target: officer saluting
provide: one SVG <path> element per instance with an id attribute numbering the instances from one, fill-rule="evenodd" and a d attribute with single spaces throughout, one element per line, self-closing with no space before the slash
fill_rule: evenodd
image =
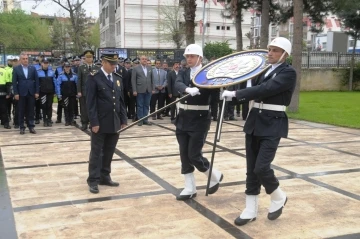
<path id="1" fill-rule="evenodd" d="M 180 150 L 180 155 L 182 167 L 181 172 L 185 177 L 185 187 L 176 200 L 184 200 L 192 198 L 196 196 L 196 187 L 194 173 L 195 167 L 209 177 L 210 162 L 202 155 L 202 150 L 210 126 L 211 118 L 209 110 L 210 99 L 212 90 L 206 89 L 200 89 L 193 87 L 192 79 L 197 71 L 201 69 L 202 65 L 201 65 L 203 54 L 201 47 L 195 44 L 191 44 L 185 48 L 184 56 L 190 68 L 184 70 L 179 72 L 175 84 L 175 91 L 181 93 L 185 92 L 193 96 L 182 101 L 179 105 L 180 110 L 175 122 L 176 126 L 176 135 Z M 219 189 L 219 184 L 223 177 L 222 173 L 215 169 L 213 169 L 210 181 L 209 194 L 215 193 Z"/>
<path id="2" fill-rule="evenodd" d="M 119 133 L 117 133 L 120 129 L 126 127 L 127 123 L 127 118 L 124 101 L 122 78 L 116 73 L 114 73 L 118 60 L 117 52 L 104 52 L 102 55 L 102 68 L 96 72 L 91 73 L 86 83 L 86 104 L 92 132 L 91 137 L 91 149 L 89 163 L 89 176 L 87 180 L 91 193 L 99 193 L 98 185 L 119 186 L 119 183 L 112 181 L 110 176 L 111 170 L 111 163 L 115 148 L 119 138 Z"/>
<path id="3" fill-rule="evenodd" d="M 285 112 L 286 108 L 290 103 L 296 84 L 296 71 L 284 61 L 291 53 L 291 44 L 289 40 L 282 37 L 277 37 L 268 46 L 268 61 L 271 65 L 270 69 L 259 77 L 255 86 L 235 91 L 224 91 L 221 97 L 236 97 L 240 103 L 255 100 L 253 107 L 250 111 L 243 130 L 246 134 L 246 159 L 247 163 L 246 184 L 246 207 L 238 218 L 235 219 L 235 224 L 240 226 L 256 219 L 258 208 L 258 198 L 260 193 L 261 185 L 264 186 L 266 193 L 269 194 L 271 199 L 268 216 L 268 220 L 275 220 L 282 214 L 282 210 L 287 201 L 286 194 L 279 188 L 279 182 L 270 166 L 275 156 L 281 137 L 287 138 L 288 132 L 288 119 Z"/>

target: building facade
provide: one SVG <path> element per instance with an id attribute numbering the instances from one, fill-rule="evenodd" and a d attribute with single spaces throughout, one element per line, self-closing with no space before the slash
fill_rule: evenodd
<path id="1" fill-rule="evenodd" d="M 17 9 L 21 9 L 21 5 L 20 1 L 12 0 L 0 0 L 0 12 L 4 12 L 11 11 Z"/>
<path id="2" fill-rule="evenodd" d="M 164 49 L 175 48 L 174 42 L 160 42 L 161 32 L 157 31 L 156 29 L 162 16 L 159 13 L 159 8 L 164 5 L 177 6 L 181 5 L 181 1 L 177 0 L 99 0 L 100 10 L 100 32 L 101 36 L 100 45 L 102 47 L 133 48 L 149 48 Z M 195 42 L 201 45 L 202 41 L 202 33 L 204 30 L 205 42 L 224 41 L 228 41 L 232 49 L 236 49 L 236 33 L 234 19 L 228 19 L 221 16 L 224 11 L 224 7 L 223 3 L 215 1 L 206 1 L 205 19 L 203 19 L 203 1 L 197 0 L 197 6 L 195 22 Z M 260 34 L 260 16 L 257 16 L 254 10 L 243 11 L 242 33 L 243 48 L 248 49 L 252 47 L 251 41 L 255 40 L 250 36 Z M 269 27 L 270 36 L 274 37 L 278 35 L 277 28 Z M 184 21 L 182 16 L 181 21 Z"/>

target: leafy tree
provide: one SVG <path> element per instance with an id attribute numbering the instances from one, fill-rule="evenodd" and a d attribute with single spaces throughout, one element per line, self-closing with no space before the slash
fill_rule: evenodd
<path id="1" fill-rule="evenodd" d="M 90 29 L 90 35 L 87 39 L 88 48 L 95 50 L 95 49 L 100 47 L 100 24 L 99 19 L 94 26 Z"/>
<path id="2" fill-rule="evenodd" d="M 337 9 L 336 12 L 339 17 L 342 21 L 344 27 L 347 34 L 353 37 L 354 41 L 352 56 L 350 64 L 349 82 L 349 91 L 352 91 L 353 87 L 354 69 L 354 57 L 356 46 L 357 40 L 360 39 L 360 2 L 357 0 L 345 0 L 340 2 L 336 1 L 335 4 Z"/>
<path id="3" fill-rule="evenodd" d="M 180 24 L 182 16 L 182 8 L 174 2 L 173 3 L 169 3 L 165 5 L 159 6 L 158 11 L 160 18 L 156 27 L 156 30 L 159 34 L 160 42 L 171 42 L 175 45 L 177 49 L 181 48 L 184 42 L 185 32 L 184 26 Z"/>
<path id="4" fill-rule="evenodd" d="M 236 43 L 236 49 L 237 51 L 241 51 L 243 50 L 243 46 L 242 35 L 243 37 L 241 23 L 243 19 L 242 12 L 244 10 L 245 10 L 249 9 L 252 5 L 252 1 L 250 0 L 226 0 L 222 1 L 226 3 L 225 8 L 225 9 L 222 13 L 223 17 L 231 19 L 234 18 L 235 24 L 236 36 L 237 34 Z"/>
<path id="5" fill-rule="evenodd" d="M 0 31 L 0 41 L 8 48 L 38 48 L 45 49 L 51 47 L 51 39 L 49 35 L 49 29 L 47 24 L 43 22 L 38 18 L 30 15 L 25 14 L 25 12 L 21 10 L 12 10 L 14 11 L 0 13 L 0 20 L 1 24 Z"/>
<path id="6" fill-rule="evenodd" d="M 204 52 L 204 56 L 208 59 L 215 58 L 219 58 L 227 55 L 232 53 L 233 51 L 230 47 L 229 43 L 226 41 L 224 42 L 213 42 L 205 43 Z"/>
<path id="7" fill-rule="evenodd" d="M 296 71 L 297 75 L 297 79 L 295 89 L 292 96 L 291 102 L 288 108 L 289 112 L 297 112 L 299 108 L 299 98 L 301 78 L 301 63 L 302 59 L 303 27 L 303 0 L 295 0 L 293 1 L 294 7 L 294 32 L 293 39 L 292 60 L 292 65 Z"/>
<path id="8" fill-rule="evenodd" d="M 51 37 L 52 39 L 52 47 L 56 49 L 64 49 L 65 41 L 64 36 L 65 36 L 67 32 L 67 28 L 66 24 L 60 21 L 56 18 L 55 19 L 52 25 Z"/>

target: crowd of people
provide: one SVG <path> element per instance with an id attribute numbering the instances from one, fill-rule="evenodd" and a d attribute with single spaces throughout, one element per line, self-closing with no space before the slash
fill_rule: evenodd
<path id="1" fill-rule="evenodd" d="M 25 135 L 25 122 L 31 133 L 36 134 L 35 125 L 42 121 L 44 127 L 51 127 L 54 123 L 52 119 L 53 111 L 53 102 L 57 100 L 58 104 L 56 113 L 57 117 L 55 123 L 65 122 L 65 126 L 76 125 L 75 119 L 80 118 L 81 130 L 89 129 L 89 121 L 86 108 L 86 94 L 85 83 L 90 73 L 98 71 L 101 67 L 101 60 L 95 60 L 95 53 L 91 50 L 87 50 L 82 55 L 69 58 L 63 57 L 60 61 L 59 66 L 55 66 L 50 63 L 48 58 L 41 54 L 34 59 L 25 54 L 18 56 L 7 56 L 7 67 L 0 67 L 0 105 L 1 123 L 5 129 L 11 129 L 11 120 L 14 128 L 20 128 L 20 133 Z M 138 58 L 118 58 L 118 63 L 115 72 L 121 76 L 124 87 L 124 93 L 125 103 L 128 119 L 135 121 L 142 118 L 151 113 L 175 101 L 180 95 L 175 89 L 175 82 L 179 72 L 188 69 L 186 61 L 163 61 L 157 58 L 153 67 L 151 61 L 145 55 Z M 240 117 L 240 109 L 242 105 L 242 119 L 245 120 L 248 113 L 248 104 L 242 104 L 235 101 L 226 102 L 225 120 L 236 120 L 235 116 Z M 152 120 L 162 120 L 168 116 L 173 123 L 177 114 L 177 109 L 175 105 L 153 115 Z M 220 98 L 220 90 L 214 92 L 211 98 L 211 113 L 213 120 L 217 120 L 218 110 L 221 105 Z M 251 81 L 242 84 L 238 87 L 243 88 L 251 86 Z M 139 122 L 139 126 L 152 124 L 147 120 Z M 152 84 L 148 84 L 145 82 L 152 82 Z"/>

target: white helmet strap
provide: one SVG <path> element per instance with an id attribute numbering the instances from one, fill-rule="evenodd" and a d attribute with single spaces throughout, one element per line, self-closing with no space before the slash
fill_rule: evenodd
<path id="1" fill-rule="evenodd" d="M 285 49 L 283 53 L 276 64 L 279 64 L 282 60 L 286 53 Z"/>

